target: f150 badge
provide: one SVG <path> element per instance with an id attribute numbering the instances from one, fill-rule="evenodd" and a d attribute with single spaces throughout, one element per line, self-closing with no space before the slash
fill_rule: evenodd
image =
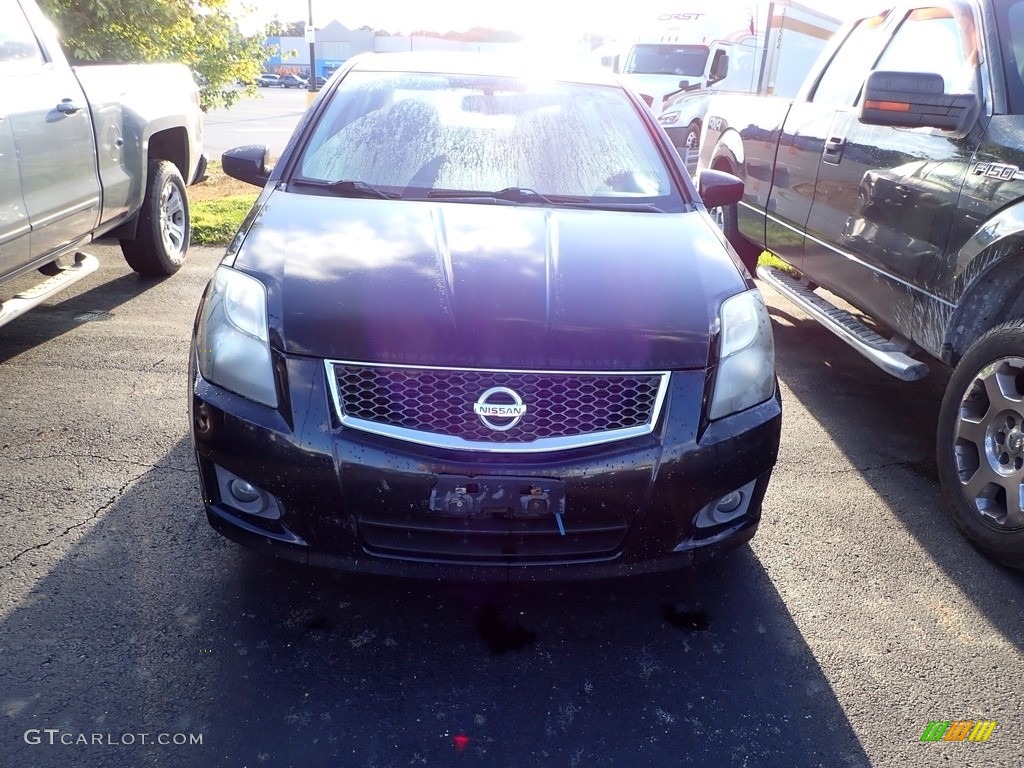
<path id="1" fill-rule="evenodd" d="M 1003 180 L 1010 180 L 1024 177 L 1019 177 L 1020 168 L 1017 166 L 994 163 L 979 162 L 972 169 L 972 173 L 983 176 Z"/>

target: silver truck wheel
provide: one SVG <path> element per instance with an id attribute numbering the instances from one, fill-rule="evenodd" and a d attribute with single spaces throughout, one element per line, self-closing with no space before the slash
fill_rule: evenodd
<path id="1" fill-rule="evenodd" d="M 149 276 L 164 276 L 172 274 L 181 267 L 188 249 L 190 234 L 190 218 L 186 188 L 183 180 L 176 166 L 168 161 L 155 161 L 150 164 L 145 196 L 139 214 L 137 230 L 135 240 L 121 240 L 122 251 L 129 265 L 138 273 Z"/>
<path id="2" fill-rule="evenodd" d="M 954 521 L 969 540 L 989 557 L 1011 567 L 1024 569 L 1024 321 L 1015 321 L 993 328 L 973 345 L 958 365 L 947 387 L 940 413 L 937 440 L 938 467 L 945 497 Z"/>

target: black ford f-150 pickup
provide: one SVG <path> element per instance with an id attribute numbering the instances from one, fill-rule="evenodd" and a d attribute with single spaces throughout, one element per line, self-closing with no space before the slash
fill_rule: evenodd
<path id="1" fill-rule="evenodd" d="M 748 267 L 885 371 L 909 382 L 928 374 L 921 352 L 955 368 L 943 400 L 937 432 L 938 473 L 953 519 L 968 539 L 991 558 L 1018 569 L 1024 566 L 1024 0 L 935 0 L 906 3 L 846 25 L 835 37 L 793 101 L 753 96 L 718 96 L 709 105 L 699 168 L 730 171 L 745 180 L 744 200 L 721 211 L 721 225 Z M 837 295 L 875 321 L 872 329 L 828 300 L 819 287 Z M 755 266 L 762 248 L 779 256 L 791 270 Z"/>

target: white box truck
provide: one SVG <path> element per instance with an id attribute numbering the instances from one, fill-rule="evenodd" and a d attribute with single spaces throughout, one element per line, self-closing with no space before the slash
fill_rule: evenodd
<path id="1" fill-rule="evenodd" d="M 612 67 L 626 84 L 638 93 L 654 112 L 685 160 L 688 149 L 695 160 L 709 89 L 792 96 L 840 23 L 838 19 L 790 0 L 763 0 L 744 4 L 698 2 L 659 13 L 654 23 L 617 54 L 604 54 L 600 64 Z"/>

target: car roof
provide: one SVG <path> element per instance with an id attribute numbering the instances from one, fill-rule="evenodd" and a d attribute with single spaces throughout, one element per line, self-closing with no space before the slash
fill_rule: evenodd
<path id="1" fill-rule="evenodd" d="M 513 77 L 606 85 L 622 87 L 605 69 L 594 64 L 572 60 L 561 61 L 545 59 L 543 64 L 527 59 L 522 55 L 512 56 L 508 54 L 464 52 L 422 52 L 400 53 L 373 53 L 361 54 L 350 60 L 353 71 L 405 72 Z"/>

